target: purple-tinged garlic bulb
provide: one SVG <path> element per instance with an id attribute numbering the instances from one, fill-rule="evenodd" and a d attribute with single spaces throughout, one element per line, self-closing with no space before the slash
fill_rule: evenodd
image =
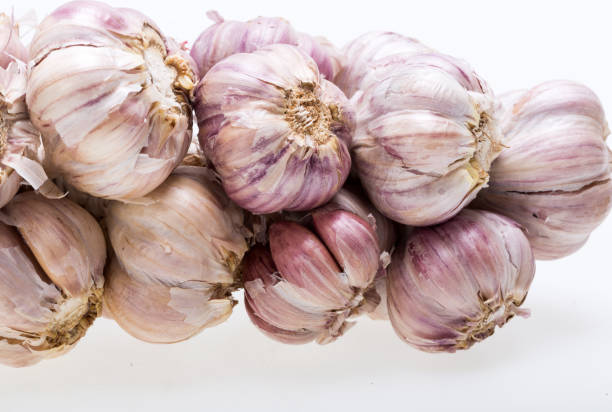
<path id="1" fill-rule="evenodd" d="M 25 101 L 27 51 L 20 41 L 18 28 L 5 14 L 0 14 L 0 208 L 7 204 L 19 190 L 20 185 L 23 179 L 36 190 L 50 198 L 57 198 L 63 195 L 47 176 L 41 164 L 44 154 L 40 134 L 29 121 L 28 112 Z"/>
<path id="2" fill-rule="evenodd" d="M 353 323 L 347 320 L 352 316 L 372 309 L 363 307 L 369 303 L 363 296 L 370 290 L 379 267 L 380 250 L 376 233 L 368 222 L 354 214 L 343 210 L 323 210 L 312 212 L 312 230 L 295 222 L 281 221 L 273 223 L 269 229 L 269 247 L 254 246 L 245 257 L 243 272 L 246 309 L 253 323 L 268 336 L 281 342 L 295 344 L 313 341 L 323 344 L 331 342 L 344 333 Z"/>
<path id="3" fill-rule="evenodd" d="M 140 199 L 161 184 L 182 160 L 190 144 L 192 131 L 192 111 L 188 99 L 196 81 L 193 64 L 184 50 L 178 49 L 174 41 L 166 39 L 152 21 L 135 10 L 115 8 L 95 1 L 77 1 L 63 5 L 42 21 L 30 47 L 31 67 L 27 91 L 27 101 L 33 123 L 42 133 L 47 154 L 46 164 L 50 174 L 63 176 L 68 184 L 83 192 L 100 198 L 129 200 Z"/>
<path id="4" fill-rule="evenodd" d="M 551 81 L 538 85 L 530 90 L 510 93 L 501 97 L 500 102 L 501 124 L 504 135 L 504 145 L 508 146 L 494 163 L 491 169 L 490 187 L 480 193 L 475 204 L 510 217 L 524 227 L 537 259 L 554 259 L 569 255 L 581 247 L 587 240 L 590 234 L 604 219 L 612 206 L 612 182 L 611 177 L 612 157 L 605 141 L 610 132 L 601 103 L 595 94 L 587 87 L 571 81 Z"/>
<path id="5" fill-rule="evenodd" d="M 210 11 L 206 14 L 214 23 L 200 34 L 196 40 L 191 50 L 191 55 L 198 67 L 200 75 L 204 76 L 215 64 L 227 57 L 239 53 L 250 53 L 254 51 L 273 44 L 285 44 L 297 47 L 314 59 L 318 66 L 320 73 L 328 80 L 333 80 L 340 70 L 341 64 L 341 56 L 339 51 L 326 39 L 322 37 L 313 37 L 304 33 L 297 32 L 286 19 L 278 17 L 258 17 L 247 22 L 235 21 L 225 21 L 216 11 Z"/>
<path id="6" fill-rule="evenodd" d="M 235 302 L 230 294 L 236 288 L 238 267 L 247 248 L 244 233 L 242 211 L 229 201 L 218 184 L 206 178 L 206 173 L 198 174 L 192 172 L 184 175 L 174 174 L 147 197 L 153 201 L 149 204 L 130 204 L 112 201 L 105 220 L 115 257 L 106 271 L 107 283 L 103 299 L 110 314 L 123 329 L 138 339 L 154 343 L 172 343 L 190 338 L 205 328 L 221 323 L 229 317 Z"/>
<path id="7" fill-rule="evenodd" d="M 256 214 L 310 210 L 327 202 L 341 187 L 349 174 L 351 161 L 347 146 L 351 140 L 354 127 L 354 113 L 342 92 L 330 82 L 320 77 L 316 64 L 312 59 L 293 46 L 277 44 L 249 53 L 233 54 L 211 68 L 197 86 L 195 103 L 201 147 L 219 175 L 230 198 L 240 206 Z"/>
<path id="8" fill-rule="evenodd" d="M 466 349 L 493 334 L 496 326 L 501 327 L 515 315 L 527 316 L 529 311 L 519 308 L 525 299 L 535 271 L 534 257 L 527 239 L 519 225 L 507 218 L 487 211 L 465 209 L 451 220 L 436 226 L 415 229 L 402 240 L 395 251 L 388 273 L 388 309 L 391 322 L 396 332 L 402 340 L 418 349 L 429 352 L 454 352 L 459 349 Z"/>
<path id="9" fill-rule="evenodd" d="M 362 82 L 374 66 L 383 60 L 387 63 L 400 63 L 415 54 L 432 52 L 433 50 L 415 39 L 392 32 L 374 31 L 362 35 L 350 42 L 342 49 L 343 55 L 343 64 L 340 72 L 333 82 L 350 98 L 359 90 L 363 88 Z"/>
<path id="10" fill-rule="evenodd" d="M 104 263 L 106 259 L 106 247 L 102 231 L 94 219 L 83 209 L 66 199 L 50 200 L 31 192 L 26 192 L 16 196 L 3 210 L 0 219 L 0 363 L 16 367 L 32 365 L 44 359 L 58 356 L 70 351 L 101 312 Z"/>
<path id="11" fill-rule="evenodd" d="M 327 210 L 340 209 L 348 211 L 355 214 L 365 220 L 373 227 L 376 232 L 381 252 L 380 259 L 380 265 L 374 283 L 374 287 L 375 291 L 370 291 L 364 298 L 371 301 L 375 308 L 367 314 L 370 318 L 378 320 L 388 320 L 386 296 L 386 270 L 391 260 L 391 255 L 394 249 L 397 236 L 395 224 L 377 211 L 374 206 L 369 203 L 366 196 L 359 187 L 351 187 L 350 189 L 345 185 L 332 199 L 327 205 L 322 208 Z"/>
<path id="12" fill-rule="evenodd" d="M 360 179 L 372 202 L 381 213 L 398 222 L 412 226 L 427 226 L 445 221 L 456 214 L 475 197 L 479 190 L 487 184 L 490 164 L 501 150 L 500 135 L 494 110 L 494 97 L 485 82 L 464 62 L 450 56 L 436 53 L 412 54 L 400 63 L 394 64 L 395 56 L 391 56 L 389 65 L 383 58 L 361 83 L 367 85 L 362 94 L 355 99 L 358 122 L 352 145 L 353 161 Z"/>

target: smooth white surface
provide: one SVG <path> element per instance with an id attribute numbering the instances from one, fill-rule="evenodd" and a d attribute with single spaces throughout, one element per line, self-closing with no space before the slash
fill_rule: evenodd
<path id="1" fill-rule="evenodd" d="M 20 370 L 0 367 L 0 411 L 101 411 L 106 410 L 189 411 L 193 410 L 302 411 L 428 411 L 443 410 L 462 411 L 497 410 L 612 411 L 612 271 L 609 264 L 612 251 L 612 216 L 593 235 L 585 247 L 573 256 L 555 262 L 538 262 L 536 277 L 524 307 L 532 309 L 531 319 L 515 319 L 489 339 L 466 352 L 438 355 L 423 354 L 399 341 L 389 324 L 365 319 L 337 342 L 327 346 L 284 346 L 263 336 L 250 323 L 240 305 L 229 321 L 186 342 L 169 346 L 145 344 L 130 337 L 109 320 L 98 320 L 74 351 L 65 357 Z M 597 92 L 612 117 L 610 20 L 612 9 L 608 2 L 462 1 L 351 2 L 327 1 L 172 1 L 166 3 L 147 1 L 111 1 L 114 5 L 138 8 L 154 19 L 166 34 L 192 42 L 209 23 L 204 13 L 215 8 L 227 19 L 247 19 L 260 15 L 278 15 L 287 18 L 300 30 L 325 35 L 339 46 L 367 30 L 386 29 L 413 36 L 440 50 L 467 59 L 498 93 L 515 88 L 529 87 L 548 79 L 565 78 L 583 82 Z M 17 17 L 34 8 L 40 18 L 61 3 L 23 0 L 14 8 Z"/>

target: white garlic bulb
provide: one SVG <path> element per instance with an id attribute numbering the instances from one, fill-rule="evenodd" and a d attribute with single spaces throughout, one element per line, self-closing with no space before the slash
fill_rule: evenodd
<path id="1" fill-rule="evenodd" d="M 191 140 L 192 118 L 189 95 L 196 81 L 192 63 L 185 51 L 176 48 L 176 43 L 166 38 L 152 21 L 135 10 L 114 8 L 94 1 L 77 1 L 63 5 L 42 21 L 30 47 L 31 68 L 27 91 L 27 101 L 33 123 L 42 133 L 47 154 L 46 165 L 50 175 L 62 175 L 68 184 L 83 192 L 102 198 L 128 200 L 141 198 L 161 184 L 184 157 Z"/>
<path id="2" fill-rule="evenodd" d="M 327 202 L 342 186 L 349 174 L 351 161 L 347 146 L 350 142 L 354 125 L 354 113 L 343 93 L 329 81 L 321 78 L 315 62 L 296 47 L 275 43 L 251 53 L 239 53 L 226 58 L 210 69 L 197 86 L 195 104 L 201 146 L 217 172 L 229 197 L 241 207 L 257 214 L 272 213 L 282 211 L 310 210 Z"/>
<path id="3" fill-rule="evenodd" d="M 12 366 L 28 366 L 46 358 L 58 356 L 70 350 L 83 335 L 101 311 L 104 263 L 106 258 L 106 248 L 103 233 L 93 217 L 80 207 L 66 199 L 48 200 L 31 191 L 17 195 L 4 209 L 0 218 L 0 362 Z"/>
<path id="4" fill-rule="evenodd" d="M 587 240 L 590 234 L 604 219 L 612 206 L 612 157 L 605 141 L 610 132 L 601 103 L 595 94 L 586 86 L 570 81 L 551 81 L 539 85 L 529 90 L 510 93 L 500 97 L 500 116 L 504 137 L 503 143 L 508 147 L 492 165 L 490 187 L 480 193 L 475 204 L 510 217 L 525 227 L 537 259 L 554 259 L 568 255 L 580 248 Z"/>
<path id="5" fill-rule="evenodd" d="M 174 174 L 149 195 L 151 204 L 130 204 L 113 201 L 108 209 L 105 221 L 115 257 L 106 272 L 107 279 L 104 300 L 109 313 L 124 330 L 141 340 L 157 343 L 170 343 L 187 339 L 205 328 L 216 325 L 229 317 L 234 303 L 230 293 L 236 288 L 238 267 L 247 248 L 242 211 L 229 201 L 218 184 L 207 178 L 206 169 L 200 175 L 191 170 L 183 175 Z"/>
<path id="6" fill-rule="evenodd" d="M 363 93 L 355 96 L 358 124 L 352 144 L 353 161 L 359 177 L 371 200 L 379 211 L 395 221 L 412 226 L 426 226 L 447 220 L 468 204 L 487 183 L 490 164 L 501 151 L 500 134 L 497 124 L 493 94 L 485 82 L 463 61 L 440 53 L 430 52 L 411 54 L 397 63 L 397 55 L 379 60 L 362 81 Z"/>

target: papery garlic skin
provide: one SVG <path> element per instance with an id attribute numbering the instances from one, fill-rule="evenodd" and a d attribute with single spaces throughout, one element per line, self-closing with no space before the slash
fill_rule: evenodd
<path id="1" fill-rule="evenodd" d="M 421 350 L 429 352 L 454 352 L 459 349 L 466 349 L 493 334 L 496 326 L 501 327 L 516 314 L 526 316 L 529 312 L 519 308 L 525 299 L 535 272 L 534 258 L 529 242 L 518 224 L 505 217 L 486 211 L 464 209 L 461 213 L 443 224 L 425 228 L 417 228 L 406 236 L 398 246 L 388 271 L 388 309 L 391 322 L 398 336 L 407 343 Z"/>
<path id="2" fill-rule="evenodd" d="M 96 221 L 83 209 L 66 199 L 50 200 L 31 192 L 19 194 L 4 208 L 0 223 L 0 363 L 15 367 L 28 366 L 47 358 L 58 356 L 70 350 L 83 335 L 101 311 L 102 289 L 104 283 L 103 272 L 106 255 L 104 236 Z"/>
<path id="3" fill-rule="evenodd" d="M 197 87 L 195 105 L 199 128 L 199 138 L 202 149 L 215 168 L 229 197 L 240 206 L 256 214 L 309 210 L 326 203 L 341 187 L 349 173 L 351 161 L 347 146 L 351 140 L 354 127 L 354 113 L 348 101 L 338 88 L 326 80 L 320 78 L 315 62 L 294 46 L 277 44 L 249 53 L 235 54 L 225 59 L 209 70 Z"/>
<path id="4" fill-rule="evenodd" d="M 109 207 L 105 221 L 116 259 L 106 270 L 107 282 L 104 299 L 110 314 L 124 330 L 139 339 L 155 343 L 170 343 L 188 339 L 205 328 L 216 325 L 229 317 L 234 303 L 230 293 L 236 288 L 238 267 L 247 248 L 244 231 L 242 211 L 229 201 L 218 184 L 194 172 L 187 175 L 172 175 L 159 187 L 149 194 L 151 204 L 128 204 L 114 201 Z"/>
<path id="5" fill-rule="evenodd" d="M 0 13 L 0 68 L 6 69 L 8 65 L 16 60 L 26 62 L 28 58 L 27 48 L 23 44 L 20 39 L 18 24 L 15 22 L 13 17 L 9 16 L 4 13 Z"/>
<path id="6" fill-rule="evenodd" d="M 373 67 L 381 61 L 397 63 L 403 61 L 413 55 L 423 53 L 432 52 L 432 49 L 415 39 L 394 32 L 374 31 L 363 34 L 350 42 L 342 49 L 343 56 L 341 72 L 334 79 L 334 83 L 350 98 L 359 90 L 364 89 L 363 80 Z"/>
<path id="7" fill-rule="evenodd" d="M 309 229 L 295 222 L 281 221 L 273 223 L 269 230 L 269 248 L 259 245 L 253 247 L 245 257 L 243 275 L 246 309 L 253 323 L 268 336 L 284 343 L 299 344 L 315 340 L 321 344 L 330 343 L 343 334 L 353 323 L 348 321 L 349 317 L 362 312 L 362 306 L 369 303 L 363 297 L 371 288 L 379 266 L 380 250 L 375 232 L 366 221 L 351 213 L 341 210 L 320 210 L 313 213 L 313 230 Z"/>
<path id="8" fill-rule="evenodd" d="M 315 60 L 322 75 L 329 80 L 333 80 L 340 70 L 341 64 L 341 54 L 327 39 L 320 37 L 313 37 L 304 33 L 297 32 L 286 19 L 275 17 L 259 17 L 245 22 L 225 20 L 215 11 L 210 11 L 206 14 L 214 23 L 200 34 L 194 43 L 191 51 L 191 55 L 197 65 L 201 76 L 205 75 L 214 65 L 225 58 L 238 53 L 250 53 L 254 51 L 273 44 L 284 44 L 296 46 Z"/>
<path id="9" fill-rule="evenodd" d="M 397 222 L 412 226 L 425 226 L 443 222 L 456 214 L 475 197 L 479 190 L 487 185 L 490 164 L 502 149 L 500 132 L 497 124 L 493 94 L 483 80 L 463 61 L 438 53 L 412 54 L 400 63 L 393 63 L 397 56 L 391 56 L 389 64 L 383 58 L 361 83 L 368 86 L 355 98 L 358 123 L 351 148 L 354 164 L 360 179 L 372 202 L 380 212 Z"/>
<path id="10" fill-rule="evenodd" d="M 19 189 L 22 179 L 27 181 L 33 188 L 50 198 L 57 198 L 63 195 L 48 178 L 41 164 L 44 154 L 40 134 L 29 121 L 27 108 L 25 102 L 27 53 L 24 46 L 20 43 L 18 29 L 6 15 L 0 13 L 0 191 L 0 208 L 7 204 L 15 195 Z"/>
<path id="11" fill-rule="evenodd" d="M 612 157 L 605 141 L 610 132 L 601 103 L 595 94 L 586 86 L 570 81 L 551 81 L 539 85 L 529 90 L 509 93 L 500 98 L 501 123 L 504 134 L 504 145 L 509 146 L 492 165 L 490 187 L 480 193 L 475 204 L 512 218 L 524 227 L 537 259 L 556 259 L 573 253 L 586 242 L 590 234 L 606 217 L 612 205 L 612 184 L 611 177 Z"/>
<path id="12" fill-rule="evenodd" d="M 68 183 L 83 192 L 101 198 L 125 200 L 139 199 L 160 185 L 184 157 L 191 139 L 192 127 L 192 113 L 189 102 L 189 95 L 196 81 L 194 69 L 184 50 L 176 49 L 175 41 L 167 40 L 152 21 L 135 10 L 114 8 L 94 1 L 77 1 L 63 5 L 42 21 L 30 47 L 31 63 L 27 93 L 27 101 L 33 123 L 42 133 L 48 156 L 46 163 L 50 174 L 63 176 Z"/>

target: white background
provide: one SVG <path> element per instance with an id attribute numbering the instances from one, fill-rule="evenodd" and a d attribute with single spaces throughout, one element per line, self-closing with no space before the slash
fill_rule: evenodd
<path id="1" fill-rule="evenodd" d="M 107 319 L 98 320 L 74 351 L 64 357 L 21 370 L 0 367 L 0 411 L 57 411 L 138 410 L 156 411 L 225 410 L 353 411 L 516 410 L 612 411 L 612 269 L 612 216 L 594 234 L 583 249 L 568 258 L 551 262 L 538 262 L 537 274 L 525 305 L 533 311 L 530 319 L 515 319 L 489 339 L 460 354 L 424 354 L 399 341 L 389 324 L 365 319 L 338 341 L 329 345 L 284 346 L 263 336 L 249 322 L 240 305 L 229 321 L 186 342 L 173 345 L 152 345 L 136 341 Z M 612 115 L 612 52 L 610 28 L 612 9 L 608 2 L 464 1 L 341 2 L 337 1 L 170 1 L 165 4 L 148 1 L 110 2 L 139 9 L 154 19 L 166 34 L 192 42 L 209 23 L 204 12 L 216 8 L 226 19 L 249 19 L 261 14 L 287 17 L 299 30 L 325 35 L 339 46 L 367 30 L 386 29 L 413 36 L 440 50 L 468 60 L 497 92 L 532 86 L 548 79 L 566 78 L 583 82 L 598 92 L 608 113 Z M 41 18 L 60 2 L 21 0 L 14 10 L 17 17 L 34 8 Z"/>

